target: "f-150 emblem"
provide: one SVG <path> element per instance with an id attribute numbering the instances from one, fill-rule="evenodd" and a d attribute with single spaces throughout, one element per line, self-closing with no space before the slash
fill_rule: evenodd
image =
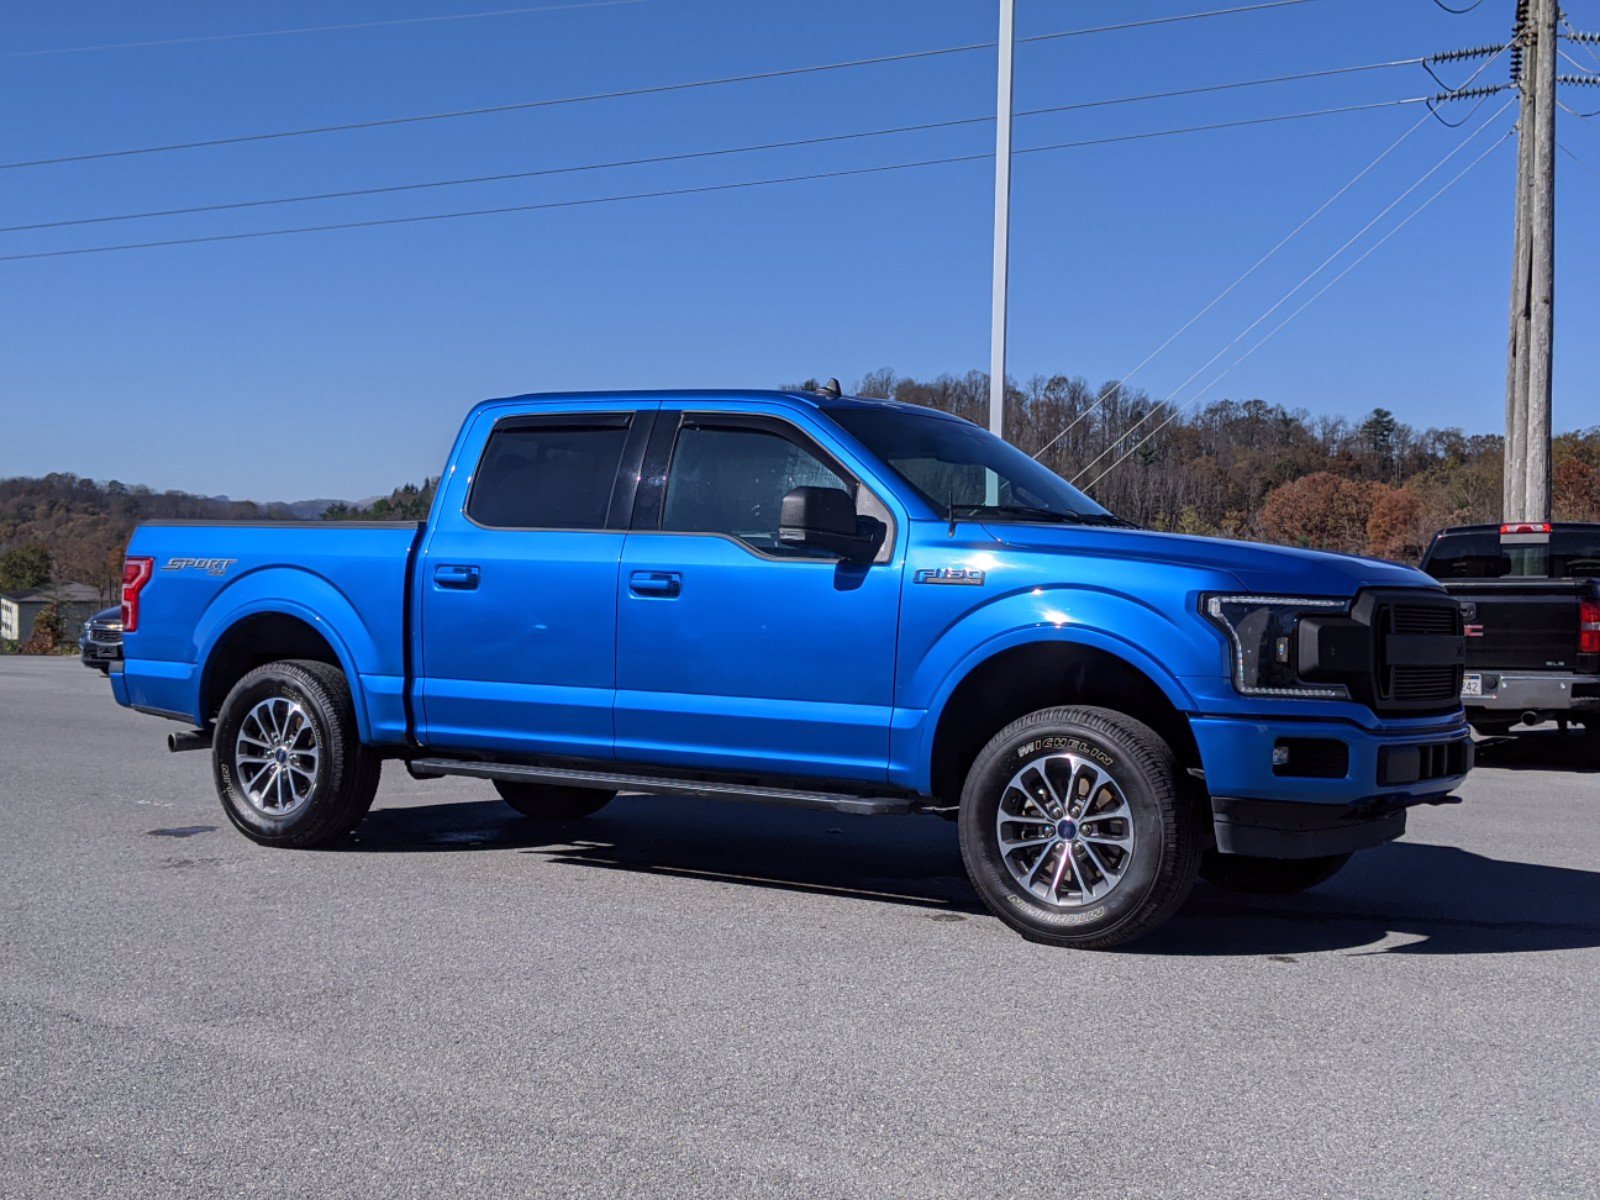
<path id="1" fill-rule="evenodd" d="M 211 575 L 223 575 L 231 565 L 237 562 L 237 558 L 210 558 L 172 557 L 163 566 L 163 571 L 178 571 L 188 569 L 200 570 Z"/>
<path id="2" fill-rule="evenodd" d="M 916 571 L 914 575 L 914 582 L 918 584 L 981 586 L 985 584 L 986 575 L 983 570 L 964 568 L 927 568 Z"/>

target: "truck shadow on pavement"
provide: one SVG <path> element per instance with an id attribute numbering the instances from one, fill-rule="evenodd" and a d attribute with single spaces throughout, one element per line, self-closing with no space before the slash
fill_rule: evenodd
<path id="1" fill-rule="evenodd" d="M 933 817 L 872 819 L 712 800 L 622 796 L 593 818 L 553 823 L 530 822 L 494 799 L 374 810 L 339 853 L 517 852 L 548 864 L 901 905 L 947 922 L 979 917 L 999 934 L 965 877 L 953 825 Z M 1198 883 L 1188 903 L 1168 925 L 1125 950 L 1133 955 L 1266 956 L 1289 962 L 1294 955 L 1333 951 L 1391 954 L 1490 954 L 1600 947 L 1600 872 L 1491 858 L 1459 848 L 1401 841 L 1356 856 L 1336 878 L 1310 893 L 1282 898 L 1235 895 Z"/>
<path id="2" fill-rule="evenodd" d="M 1476 767 L 1485 770 L 1553 770 L 1577 772 L 1600 773 L 1600 749 L 1595 742 L 1573 732 L 1565 733 L 1553 728 L 1543 728 L 1509 736 L 1492 736 L 1479 740 L 1476 747 Z"/>

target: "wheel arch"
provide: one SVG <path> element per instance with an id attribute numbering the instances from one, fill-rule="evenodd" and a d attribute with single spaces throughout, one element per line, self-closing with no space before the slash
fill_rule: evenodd
<path id="1" fill-rule="evenodd" d="M 968 767 L 985 744 L 1014 719 L 1042 708 L 1068 704 L 1094 705 L 1125 713 L 1149 726 L 1168 743 L 1182 768 L 1199 767 L 1202 761 L 1186 715 L 1193 703 L 1179 681 L 1134 647 L 1084 635 L 1089 631 L 1028 631 L 995 640 L 978 650 L 948 678 L 924 725 L 923 748 L 918 760 L 924 773 L 918 789 L 946 804 L 955 804 Z"/>
<path id="2" fill-rule="evenodd" d="M 316 607 L 280 595 L 260 595 L 229 606 L 221 613 L 215 604 L 197 629 L 199 668 L 195 710 L 201 724 L 211 723 L 230 689 L 245 673 L 265 663 L 282 659 L 307 659 L 337 666 L 345 676 L 350 689 L 360 738 L 370 741 L 370 724 L 360 670 L 360 658 L 343 630 L 352 629 L 364 637 L 365 631 L 349 602 L 324 583 L 340 605 L 350 610 L 338 626 L 325 615 L 326 598 Z"/>

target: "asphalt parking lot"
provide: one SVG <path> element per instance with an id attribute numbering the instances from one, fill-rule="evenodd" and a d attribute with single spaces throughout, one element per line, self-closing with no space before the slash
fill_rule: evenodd
<path id="1" fill-rule="evenodd" d="M 206 755 L 166 753 L 167 723 L 117 709 L 103 680 L 69 660 L 0 659 L 0 1190 L 6 1196 L 534 1196 L 1591 1197 L 1600 1173 L 1600 771 L 1555 734 L 1486 747 L 1460 806 L 1419 811 L 1405 840 L 1365 855 L 1323 889 L 1288 901 L 1240 901 L 1200 886 L 1182 915 L 1153 939 L 1121 953 L 1069 952 L 1028 945 L 981 911 L 962 875 L 953 827 L 933 818 L 852 818 L 707 801 L 625 796 L 591 819 L 549 829 L 521 820 L 480 781 L 417 782 L 389 767 L 374 811 L 349 846 L 321 853 L 261 850 L 228 828 L 212 792 Z"/>

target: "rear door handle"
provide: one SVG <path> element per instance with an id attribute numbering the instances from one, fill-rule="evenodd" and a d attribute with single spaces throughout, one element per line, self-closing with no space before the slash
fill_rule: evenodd
<path id="1" fill-rule="evenodd" d="M 682 586 L 681 574 L 675 572 L 653 571 L 636 571 L 630 575 L 630 589 L 634 595 L 646 597 L 676 598 L 681 594 Z"/>
<path id="2" fill-rule="evenodd" d="M 480 579 L 480 569 L 477 565 L 454 564 L 437 564 L 434 569 L 433 576 L 437 587 L 465 590 L 472 590 L 478 587 Z"/>

